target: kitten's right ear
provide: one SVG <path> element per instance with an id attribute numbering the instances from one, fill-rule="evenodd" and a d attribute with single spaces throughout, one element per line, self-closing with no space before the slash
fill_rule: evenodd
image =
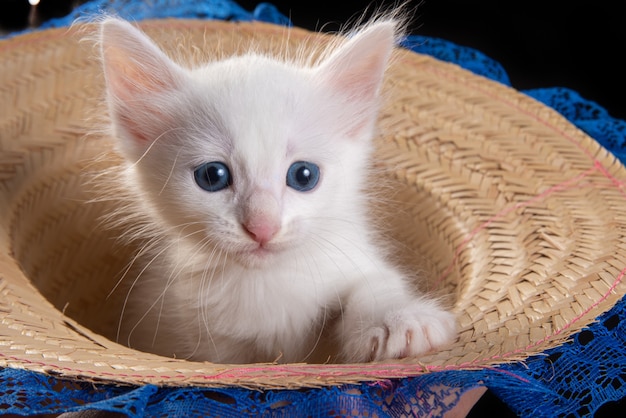
<path id="1" fill-rule="evenodd" d="M 364 100 L 368 101 L 374 99 L 382 83 L 384 72 L 388 64 L 388 61 L 397 38 L 397 22 L 393 20 L 383 20 L 366 26 L 348 39 L 321 64 L 319 70 L 328 83 L 339 91 L 356 100 Z"/>
<path id="2" fill-rule="evenodd" d="M 348 130 L 350 135 L 355 136 L 375 123 L 380 88 L 382 84 L 385 70 L 398 37 L 398 22 L 392 19 L 383 20 L 367 25 L 358 31 L 351 37 L 347 39 L 318 66 L 317 72 L 327 87 L 345 100 L 352 112 L 344 120 L 344 127 Z"/>
<path id="3" fill-rule="evenodd" d="M 183 70 L 171 60 L 141 31 L 126 21 L 113 18 L 108 18 L 101 23 L 100 34 L 101 51 L 109 105 L 116 128 L 122 136 L 130 136 L 141 143 L 151 142 L 159 132 L 153 132 L 168 119 L 159 103 L 159 96 L 180 86 L 184 77 Z"/>

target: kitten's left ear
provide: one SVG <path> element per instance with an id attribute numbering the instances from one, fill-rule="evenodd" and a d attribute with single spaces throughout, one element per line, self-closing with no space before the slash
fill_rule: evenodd
<path id="1" fill-rule="evenodd" d="M 136 94 L 158 93 L 175 88 L 180 82 L 180 69 L 142 32 L 128 22 L 113 18 L 109 18 L 101 23 L 101 42 L 104 70 L 108 88 L 118 99 L 125 100 L 133 99 Z"/>
<path id="2" fill-rule="evenodd" d="M 352 99 L 370 101 L 376 99 L 391 53 L 396 42 L 397 29 L 398 23 L 392 19 L 374 23 L 366 27 L 347 40 L 323 62 L 318 69 L 325 80 L 332 88 L 345 94 Z"/>
<path id="3" fill-rule="evenodd" d="M 124 145 L 136 149 L 144 149 L 157 137 L 161 134 L 170 117 L 164 104 L 171 92 L 175 91 L 183 84 L 184 76 L 183 70 L 171 60 L 142 32 L 128 22 L 113 18 L 109 18 L 101 23 L 101 50 L 109 105 L 116 130 Z"/>

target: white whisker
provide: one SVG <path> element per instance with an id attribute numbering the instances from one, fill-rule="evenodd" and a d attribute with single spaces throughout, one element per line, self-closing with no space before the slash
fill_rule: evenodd
<path id="1" fill-rule="evenodd" d="M 158 194 L 161 195 L 165 189 L 170 180 L 172 176 L 178 160 L 181 150 L 179 149 L 175 157 L 170 170 L 166 179 L 161 189 Z"/>
<path id="2" fill-rule="evenodd" d="M 170 241 L 148 260 L 145 263 L 133 281 L 125 297 L 119 319 L 116 339 L 119 341 L 121 331 L 124 318 L 131 294 L 134 289 L 141 278 L 149 269 L 153 263 L 154 263 L 174 245 L 179 241 Z M 127 344 L 130 345 L 130 338 L 141 322 L 146 319 L 150 312 L 163 297 L 173 282 L 172 279 L 177 266 L 174 266 L 162 292 L 157 297 L 154 301 L 137 321 L 128 334 L 127 338 L 128 340 Z M 150 250 L 161 246 L 160 242 L 165 240 L 163 236 L 159 236 L 146 244 L 135 256 L 134 260 L 141 258 L 146 253 Z M 202 231 L 195 231 L 188 234 L 183 238 L 187 238 Z M 188 226 L 195 224 L 193 223 L 182 224 L 183 229 Z M 125 274 L 130 271 L 130 265 Z M 119 287 L 119 280 L 115 287 Z M 158 322 L 157 329 L 158 331 Z"/>
<path id="3" fill-rule="evenodd" d="M 152 140 L 152 141 L 137 161 L 136 161 L 130 166 L 136 166 L 141 162 L 157 143 L 158 142 L 166 135 L 172 132 L 179 130 L 183 130 L 186 128 L 180 127 L 175 127 L 167 130 L 161 133 L 159 136 Z"/>

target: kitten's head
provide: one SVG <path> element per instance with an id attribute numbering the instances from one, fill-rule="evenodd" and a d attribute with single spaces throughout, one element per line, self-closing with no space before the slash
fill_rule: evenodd
<path id="1" fill-rule="evenodd" d="M 109 109 L 120 150 L 127 160 L 136 191 L 167 229 L 191 243 L 200 252 L 218 250 L 245 265 L 256 265 L 320 241 L 324 235 L 337 233 L 337 228 L 364 228 L 363 190 L 366 186 L 371 142 L 379 104 L 379 91 L 388 59 L 396 39 L 396 24 L 391 20 L 371 24 L 345 41 L 314 66 L 304 66 L 256 54 L 227 58 L 193 70 L 182 68 L 171 60 L 140 31 L 126 22 L 109 18 L 101 25 L 101 43 Z"/>

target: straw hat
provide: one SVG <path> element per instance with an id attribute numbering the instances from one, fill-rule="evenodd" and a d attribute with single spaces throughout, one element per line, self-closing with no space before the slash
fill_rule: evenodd
<path id="1" fill-rule="evenodd" d="M 388 101 L 381 115 L 376 158 L 393 184 L 393 212 L 388 233 L 398 245 L 398 260 L 409 268 L 428 272 L 429 288 L 448 295 L 461 325 L 460 339 L 451 347 L 426 357 L 367 364 L 323 365 L 300 364 L 224 365 L 169 359 L 128 349 L 113 342 L 118 301 L 108 296 L 133 252 L 115 240 L 116 231 L 100 227 L 99 218 L 110 209 L 106 202 L 88 203 L 96 194 L 87 181 L 108 164 L 95 158 L 110 147 L 108 139 L 91 134 L 102 111 L 102 76 L 93 50 L 80 40 L 76 28 L 33 33 L 0 42 L 0 366 L 39 371 L 71 378 L 135 384 L 144 382 L 168 385 L 234 386 L 265 388 L 293 388 L 412 376 L 432 371 L 479 368 L 522 359 L 562 343 L 619 300 L 626 290 L 626 217 L 622 211 L 626 198 L 623 186 L 626 170 L 613 156 L 551 109 L 511 89 L 429 57 L 398 50 L 385 85 Z M 287 42 L 286 28 L 257 23 L 165 20 L 142 23 L 147 33 L 172 55 L 192 61 L 213 53 L 227 54 L 253 42 L 257 47 L 271 49 L 295 48 L 324 42 L 328 37 L 293 28 Z"/>

